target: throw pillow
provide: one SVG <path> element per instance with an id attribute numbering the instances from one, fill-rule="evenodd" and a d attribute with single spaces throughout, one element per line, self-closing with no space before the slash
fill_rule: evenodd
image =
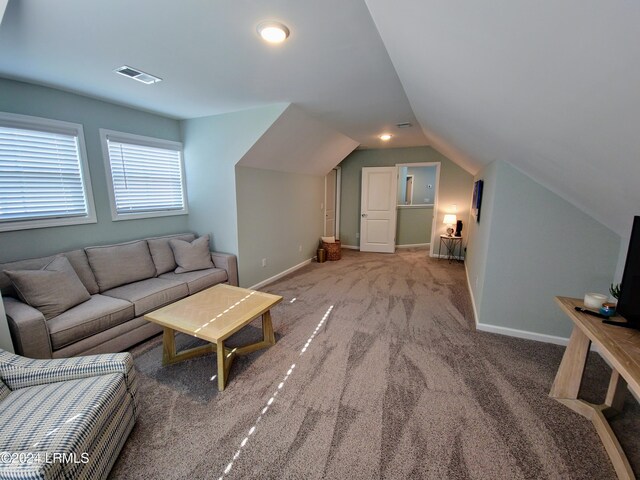
<path id="1" fill-rule="evenodd" d="M 191 242 L 175 239 L 170 239 L 169 242 L 173 251 L 178 267 L 175 269 L 175 273 L 181 273 L 198 270 L 213 268 L 214 266 L 209 248 L 209 235 L 204 235 Z"/>
<path id="2" fill-rule="evenodd" d="M 44 316 L 48 320 L 81 303 L 90 299 L 90 294 L 65 256 L 59 256 L 40 270 L 23 270 L 5 271 L 22 301 L 39 310 Z"/>
<path id="3" fill-rule="evenodd" d="M 177 266 L 173 252 L 169 243 L 170 238 L 191 242 L 195 239 L 195 235 L 191 234 L 183 234 L 167 237 L 151 238 L 147 240 L 150 252 L 157 271 L 157 276 L 175 270 Z"/>

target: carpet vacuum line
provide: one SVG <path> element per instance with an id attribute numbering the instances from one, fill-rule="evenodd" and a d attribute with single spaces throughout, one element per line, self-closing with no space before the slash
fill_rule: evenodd
<path id="1" fill-rule="evenodd" d="M 246 437 L 242 440 L 238 449 L 235 453 L 232 459 L 227 465 L 222 474 L 218 480 L 223 480 L 223 478 L 231 472 L 235 461 L 240 457 L 242 451 L 248 443 L 250 438 L 255 432 L 259 423 L 274 402 L 277 395 L 293 372 L 296 367 L 296 363 L 293 363 L 286 373 L 282 381 L 279 383 L 275 392 L 269 399 L 254 423 L 250 428 Z M 327 320 L 334 307 L 332 304 L 326 312 L 305 344 L 300 351 L 299 357 L 300 356 L 304 355 L 322 326 Z"/>

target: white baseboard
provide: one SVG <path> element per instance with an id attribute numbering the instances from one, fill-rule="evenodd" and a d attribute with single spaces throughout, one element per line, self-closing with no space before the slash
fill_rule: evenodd
<path id="1" fill-rule="evenodd" d="M 264 280 L 248 288 L 254 290 L 258 289 L 267 285 L 295 271 L 311 263 L 315 256 L 302 262 L 278 274 Z"/>
<path id="2" fill-rule="evenodd" d="M 420 244 L 414 244 L 396 245 L 397 250 L 398 249 L 409 248 L 415 248 L 430 247 L 430 243 L 422 243 Z"/>
<path id="3" fill-rule="evenodd" d="M 465 272 L 467 283 L 468 288 L 471 300 L 474 317 L 474 321 L 477 329 L 478 321 L 478 314 L 473 293 L 470 282 L 467 265 L 465 262 Z"/>
<path id="4" fill-rule="evenodd" d="M 402 245 L 398 245 L 394 246 L 398 249 L 405 248 L 415 248 L 426 247 L 430 247 L 430 243 L 425 243 L 423 244 L 414 244 Z M 343 244 L 342 243 L 341 248 L 345 249 L 356 250 L 360 250 L 360 247 L 355 245 L 349 245 Z"/>
<path id="5" fill-rule="evenodd" d="M 568 344 L 569 339 L 567 338 L 532 332 L 499 326 L 477 323 L 476 330 L 492 333 L 515 337 L 525 339 L 565 346 Z"/>

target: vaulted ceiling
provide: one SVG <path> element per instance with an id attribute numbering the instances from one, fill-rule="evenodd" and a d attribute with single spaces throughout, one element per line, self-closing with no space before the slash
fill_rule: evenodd
<path id="1" fill-rule="evenodd" d="M 628 233 L 634 215 L 640 211 L 640 3 L 617 0 L 608 1 L 592 0 L 533 1 L 493 0 L 489 2 L 436 0 L 365 0 L 368 6 L 414 111 L 425 133 L 435 146 L 450 150 L 448 157 L 473 171 L 496 159 L 507 161 L 619 234 Z"/>
<path id="2" fill-rule="evenodd" d="M 400 122 L 411 122 L 415 127 L 398 131 L 392 146 L 424 145 L 426 140 L 416 121 L 404 91 L 364 2 L 360 0 L 297 1 L 293 0 L 114 0 L 102 1 L 68 0 L 60 1 L 10 0 L 0 31 L 0 75 L 65 89 L 144 109 L 177 118 L 194 118 L 253 108 L 275 103 L 295 103 L 308 114 L 364 145 L 372 147 L 385 146 L 377 137 Z M 256 28 L 264 20 L 279 20 L 289 27 L 291 34 L 286 42 L 277 46 L 267 45 L 259 39 Z M 162 82 L 148 86 L 113 73 L 114 68 L 128 65 L 162 78 Z"/>
<path id="3" fill-rule="evenodd" d="M 491 2 L 432 0 L 327 0 L 309 3 L 292 0 L 183 0 L 111 0 L 107 2 L 10 0 L 0 27 L 0 76 L 52 86 L 179 118 L 206 116 L 282 102 L 296 105 L 274 128 L 273 137 L 262 138 L 258 154 L 243 160 L 252 165 L 271 155 L 273 162 L 291 162 L 299 154 L 281 157 L 282 139 L 302 126 L 291 120 L 305 113 L 305 135 L 314 135 L 313 122 L 324 124 L 316 130 L 336 141 L 336 164 L 349 142 L 342 135 L 365 147 L 431 145 L 472 173 L 494 160 L 505 160 L 622 235 L 629 229 L 633 214 L 640 213 L 640 90 L 640 3 L 620 0 L 577 0 L 521 2 L 495 0 Z M 284 44 L 274 48 L 259 41 L 255 25 L 270 18 L 287 23 L 292 34 Z M 161 83 L 147 86 L 114 74 L 112 69 L 126 64 L 163 78 Z M 386 130 L 394 134 L 392 141 L 384 145 L 377 136 Z M 332 152 L 325 152 L 316 159 L 325 170 Z M 414 128 L 397 129 L 398 122 L 413 122 Z"/>

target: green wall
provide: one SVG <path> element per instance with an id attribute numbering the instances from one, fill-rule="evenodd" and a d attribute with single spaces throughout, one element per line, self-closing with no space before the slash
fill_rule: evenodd
<path id="1" fill-rule="evenodd" d="M 466 229 L 468 222 L 469 212 L 473 183 L 473 177 L 467 172 L 432 148 L 428 147 L 411 147 L 403 148 L 356 150 L 341 162 L 340 167 L 342 168 L 340 237 L 343 245 L 359 246 L 360 211 L 361 171 L 362 167 L 393 166 L 397 164 L 410 163 L 438 162 L 441 164 L 440 171 L 439 200 L 438 211 L 433 213 L 436 217 L 436 234 L 445 233 L 446 227 L 442 222 L 445 213 L 452 213 L 452 205 L 456 205 L 458 218 L 462 220 Z M 466 233 L 463 229 L 463 238 Z"/>
<path id="2" fill-rule="evenodd" d="M 472 215 L 467 230 L 467 236 L 468 240 L 465 261 L 465 265 L 473 299 L 478 316 L 484 300 L 483 290 L 491 235 L 499 232 L 492 228 L 493 210 L 496 194 L 497 172 L 498 162 L 492 162 L 477 174 L 473 181 L 484 180 L 479 223 Z"/>
<path id="3" fill-rule="evenodd" d="M 238 255 L 238 215 L 236 201 L 235 165 L 282 113 L 288 104 L 278 104 L 261 108 L 181 121 L 187 168 L 187 185 L 190 209 L 189 228 L 200 234 L 210 233 L 212 240 L 212 249 Z"/>
<path id="4" fill-rule="evenodd" d="M 554 296 L 583 297 L 586 292 L 607 293 L 615 272 L 620 244 L 619 236 L 580 210 L 534 181 L 507 163 L 496 161 L 481 171 L 475 178 L 485 180 L 480 222 L 471 228 L 466 261 L 466 266 L 478 317 L 479 328 L 504 333 L 525 332 L 562 339 L 569 337 L 572 327 L 571 322 L 555 303 Z"/>
<path id="5" fill-rule="evenodd" d="M 316 253 L 319 239 L 323 231 L 323 211 L 320 207 L 324 199 L 324 177 L 274 171 L 245 167 L 236 167 L 236 188 L 238 215 L 239 261 L 240 286 L 250 287 L 293 267 L 313 257 Z M 262 259 L 267 259 L 267 266 L 262 268 Z"/>
<path id="6" fill-rule="evenodd" d="M 433 211 L 433 206 L 422 206 L 420 207 L 398 207 L 397 213 L 396 244 L 400 246 L 407 245 L 420 245 L 430 243 L 432 227 Z"/>
<path id="7" fill-rule="evenodd" d="M 151 236 L 188 231 L 188 216 L 184 215 L 112 222 L 107 189 L 105 168 L 98 130 L 103 128 L 176 141 L 180 141 L 180 125 L 176 120 L 54 89 L 0 78 L 0 111 L 40 117 L 78 123 L 83 125 L 96 212 L 98 222 L 94 224 L 42 228 L 7 232 L 0 232 L 0 261 L 4 262 L 19 259 L 42 256 L 89 245 L 105 244 Z"/>

